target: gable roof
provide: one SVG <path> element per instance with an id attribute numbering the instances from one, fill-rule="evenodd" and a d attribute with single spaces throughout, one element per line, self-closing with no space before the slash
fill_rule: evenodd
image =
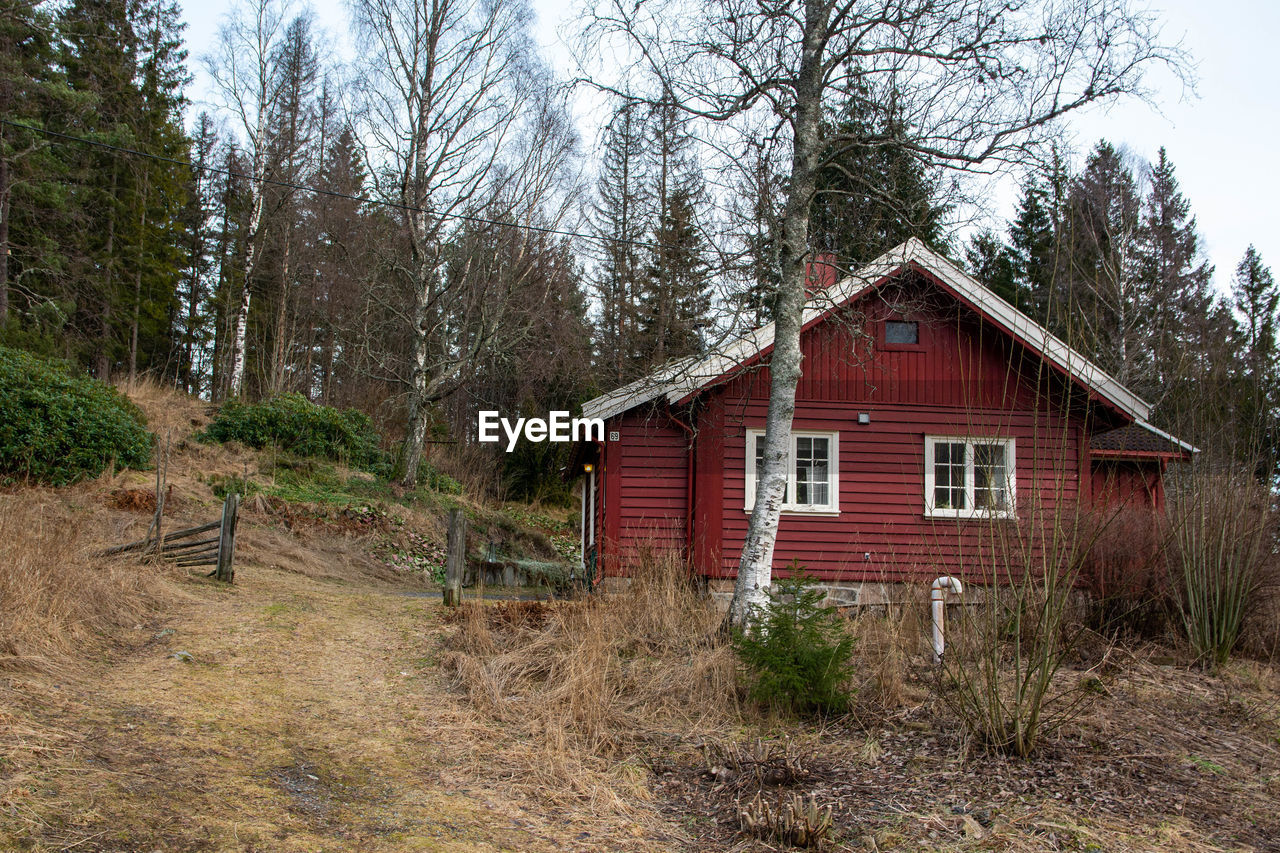
<path id="1" fill-rule="evenodd" d="M 1135 421 L 1147 421 L 1152 407 L 1125 387 L 1121 383 L 948 260 L 931 250 L 918 238 L 911 238 L 843 279 L 814 294 L 804 309 L 802 328 L 806 328 L 834 309 L 863 295 L 908 266 L 929 273 L 948 290 L 978 311 L 983 317 L 1031 349 Z M 663 366 L 649 375 L 585 403 L 582 416 L 606 419 L 662 397 L 673 405 L 722 378 L 769 349 L 774 341 L 774 323 L 751 331 L 716 353 L 689 357 Z"/>

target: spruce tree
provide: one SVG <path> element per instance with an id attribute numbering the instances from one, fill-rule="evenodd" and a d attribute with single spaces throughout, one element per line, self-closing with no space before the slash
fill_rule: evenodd
<path id="1" fill-rule="evenodd" d="M 1280 405 L 1280 375 L 1276 367 L 1277 335 L 1277 315 L 1280 310 L 1280 293 L 1272 274 L 1251 244 L 1237 267 L 1232 283 L 1232 304 L 1239 318 L 1240 335 L 1244 350 L 1239 376 L 1240 393 L 1236 397 L 1240 410 L 1240 446 L 1254 458 L 1256 472 L 1260 480 L 1269 486 L 1276 473 L 1277 460 L 1280 455 L 1280 426 L 1277 422 L 1277 409 Z"/>
<path id="2" fill-rule="evenodd" d="M 1061 330 L 1068 340 L 1123 383 L 1144 395 L 1152 392 L 1150 354 L 1145 337 L 1151 310 L 1139 277 L 1137 251 L 1142 203 L 1134 176 L 1115 147 L 1103 139 L 1092 151 L 1081 174 L 1069 181 L 1064 241 L 1067 305 L 1062 315 Z"/>
<path id="3" fill-rule="evenodd" d="M 312 155 L 317 129 L 317 97 L 321 72 L 310 15 L 304 13 L 291 21 L 286 28 L 272 65 L 278 78 L 274 86 L 278 94 L 269 117 L 267 136 L 271 175 L 279 184 L 266 187 L 267 207 L 272 213 L 264 243 L 261 292 L 267 297 L 255 305 L 261 315 L 256 318 L 267 356 L 265 386 L 270 394 L 307 388 L 306 379 L 290 379 L 288 375 L 295 360 L 299 331 L 301 287 L 297 260 L 305 237 L 298 231 L 307 200 L 295 187 L 311 181 L 317 166 Z"/>
<path id="4" fill-rule="evenodd" d="M 705 244 L 697 221 L 696 188 L 685 184 L 672 190 L 664 202 L 661 217 L 653 233 L 654 246 L 645 277 L 645 288 L 640 300 L 639 338 L 646 367 L 651 369 L 669 360 L 698 352 L 701 346 L 701 335 L 710 306 Z"/>
<path id="5" fill-rule="evenodd" d="M 1053 290 L 1057 279 L 1057 246 L 1058 228 L 1049 189 L 1034 172 L 1024 180 L 1016 217 L 1009 227 L 1010 254 L 1016 294 L 1014 304 L 1038 321 L 1051 328 L 1058 325 L 1053 309 L 1057 306 Z"/>
<path id="6" fill-rule="evenodd" d="M 35 0 L 6 0 L 0 6 L 0 116 L 12 124 L 0 125 L 0 333 L 5 341 L 35 344 L 38 337 L 49 345 L 61 337 L 61 318 L 51 328 L 39 329 L 39 318 L 50 313 L 41 308 L 54 307 L 52 314 L 61 317 L 54 277 L 65 267 L 65 255 L 58 231 L 64 191 L 58 180 L 61 169 L 57 150 L 44 135 L 24 127 L 39 128 L 69 108 L 72 101 L 57 63 L 52 20 L 44 4 Z M 11 297 L 11 283 L 23 279 L 23 302 L 15 306 Z"/>
<path id="7" fill-rule="evenodd" d="M 596 329 L 598 370 L 608 377 L 611 385 L 621 384 L 639 373 L 637 338 L 640 281 L 644 265 L 644 245 L 652 220 L 652 204 L 646 172 L 644 115 L 638 105 L 624 101 L 616 109 L 604 132 L 602 160 L 593 213 L 593 229 L 599 238 L 599 265 L 593 286 L 601 307 Z"/>
<path id="8" fill-rule="evenodd" d="M 214 271 L 219 177 L 214 170 L 220 142 L 213 118 L 205 111 L 196 118 L 191 143 L 192 168 L 188 173 L 183 216 L 186 241 L 183 250 L 182 272 L 185 286 L 174 332 L 176 374 L 179 386 L 189 393 L 197 394 L 205 390 L 206 361 L 212 340 L 212 323 L 207 311 L 207 304 L 212 288 L 210 278 Z"/>
<path id="9" fill-rule="evenodd" d="M 1012 251 L 1000 239 L 995 233 L 988 229 L 975 234 L 966 248 L 966 260 L 967 266 L 972 275 L 1006 301 L 1023 308 L 1023 300 L 1017 285 L 1016 274 L 1016 265 Z"/>
<path id="10" fill-rule="evenodd" d="M 1181 192 L 1171 163 L 1163 146 L 1150 173 L 1150 185 L 1144 204 L 1136 255 L 1137 270 L 1150 310 L 1148 322 L 1148 344 L 1153 354 L 1157 382 L 1166 389 L 1199 381 L 1198 370 L 1202 362 L 1199 329 L 1212 320 L 1214 299 L 1210 284 L 1212 268 L 1201 256 L 1195 218 L 1190 214 L 1190 205 Z"/>
<path id="11" fill-rule="evenodd" d="M 140 39 L 135 58 L 140 99 L 132 125 L 138 150 L 164 159 L 131 158 L 133 194 L 127 250 L 132 254 L 132 314 L 129 325 L 128 374 L 131 380 L 140 369 L 150 369 L 177 378 L 173 360 L 184 256 L 182 248 L 187 242 L 188 171 L 163 161 L 187 161 L 190 156 L 190 142 L 183 127 L 184 89 L 191 79 L 186 69 L 179 7 L 173 0 L 144 0 L 131 6 L 135 29 Z"/>
<path id="12" fill-rule="evenodd" d="M 697 207 L 704 194 L 702 174 L 689 155 L 692 144 L 687 118 L 670 100 L 662 99 L 648 111 L 647 123 L 650 193 L 655 209 L 647 264 L 639 281 L 637 339 L 641 372 L 647 372 L 667 361 L 697 352 L 700 345 L 700 329 L 706 322 L 710 301 L 707 290 L 706 247 L 702 238 Z"/>
<path id="13" fill-rule="evenodd" d="M 824 151 L 810 217 L 810 241 L 815 251 L 833 251 L 840 266 L 857 267 L 913 236 L 941 249 L 947 206 L 937 201 L 937 183 L 910 146 L 912 129 L 896 110 L 893 97 L 876 96 L 855 83 L 823 124 Z"/>
<path id="14" fill-rule="evenodd" d="M 140 367 L 163 366 L 173 350 L 168 336 L 177 304 L 175 294 L 179 287 L 186 183 L 178 171 L 157 161 L 99 147 L 64 148 L 71 193 L 68 212 L 71 295 L 77 302 L 76 322 L 82 353 L 100 378 L 107 378 L 117 366 L 126 366 L 132 376 Z M 64 117 L 65 129 L 99 142 L 183 162 L 188 157 L 188 141 L 181 125 L 182 88 L 188 81 L 178 8 L 171 0 L 74 0 L 59 17 L 60 61 L 78 106 Z"/>

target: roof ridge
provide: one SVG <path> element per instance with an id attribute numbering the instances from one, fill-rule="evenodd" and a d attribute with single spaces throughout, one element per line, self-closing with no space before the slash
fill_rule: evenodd
<path id="1" fill-rule="evenodd" d="M 919 237 L 912 237 L 816 293 L 805 304 L 801 328 L 840 305 L 848 303 L 901 268 L 915 263 L 962 297 L 974 303 L 980 314 L 1004 327 L 1005 331 L 1105 398 L 1136 421 L 1145 421 L 1150 416 L 1151 406 L 1102 369 L 948 259 L 931 249 Z M 607 418 L 663 396 L 673 404 L 734 369 L 773 345 L 775 323 L 771 322 L 748 332 L 719 352 L 672 361 L 647 375 L 586 403 L 582 409 L 585 417 Z"/>

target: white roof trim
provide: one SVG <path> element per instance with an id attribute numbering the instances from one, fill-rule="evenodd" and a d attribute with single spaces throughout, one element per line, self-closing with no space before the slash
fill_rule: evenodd
<path id="1" fill-rule="evenodd" d="M 913 237 L 815 296 L 807 303 L 802 320 L 805 325 L 834 308 L 855 299 L 880 280 L 912 262 L 931 273 L 975 305 L 992 320 L 1042 354 L 1048 360 L 1136 420 L 1146 422 L 1152 407 L 1096 365 L 943 257 L 928 249 L 923 242 Z M 584 404 L 583 417 L 608 418 L 663 396 L 672 404 L 768 348 L 773 343 L 774 327 L 772 323 L 748 333 L 718 353 L 702 357 L 693 356 L 669 364 L 649 375 Z"/>

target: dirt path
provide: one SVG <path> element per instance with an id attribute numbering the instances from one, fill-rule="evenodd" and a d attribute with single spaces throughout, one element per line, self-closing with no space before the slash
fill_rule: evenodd
<path id="1" fill-rule="evenodd" d="M 388 850 L 587 850 L 631 848 L 668 849 L 622 818 L 554 815 L 484 785 L 495 749 L 476 737 L 475 722 L 445 688 L 433 663 L 440 610 L 436 598 L 408 596 L 392 587 L 364 588 L 272 569 L 244 568 L 231 590 L 197 582 L 188 587 L 192 598 L 159 623 L 135 628 L 136 642 L 73 683 L 45 684 L 32 715 L 65 733 L 64 744 L 7 785 L 0 817 L 0 848 L 103 850 L 383 851 Z"/>

